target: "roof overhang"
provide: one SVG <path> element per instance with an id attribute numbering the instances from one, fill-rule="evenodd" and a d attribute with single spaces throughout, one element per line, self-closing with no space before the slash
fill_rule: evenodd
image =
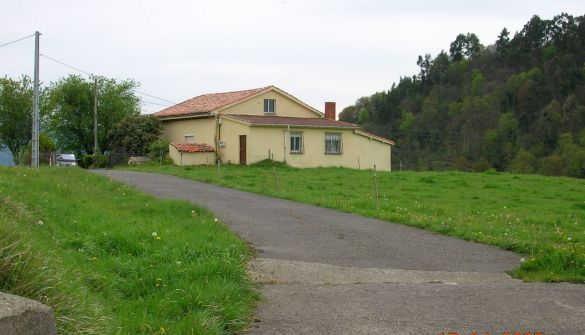
<path id="1" fill-rule="evenodd" d="M 358 126 L 354 127 L 342 127 L 336 126 L 314 125 L 285 124 L 280 123 L 276 124 L 259 124 L 255 123 L 225 114 L 221 114 L 221 117 L 231 121 L 246 125 L 252 127 L 256 127 L 279 128 L 306 128 L 321 129 L 352 130 L 356 130 Z"/>
<path id="2" fill-rule="evenodd" d="M 391 140 L 366 132 L 362 131 L 358 129 L 355 129 L 354 132 L 356 134 L 365 137 L 369 138 L 371 140 L 375 140 L 386 144 L 393 145 L 391 146 L 395 145 L 395 142 Z"/>
<path id="3" fill-rule="evenodd" d="M 185 115 L 181 115 L 164 117 L 156 117 L 161 121 L 166 121 L 179 120 L 188 119 L 203 118 L 207 118 L 214 117 L 216 116 L 212 113 L 209 112 L 205 113 L 197 113 Z"/>

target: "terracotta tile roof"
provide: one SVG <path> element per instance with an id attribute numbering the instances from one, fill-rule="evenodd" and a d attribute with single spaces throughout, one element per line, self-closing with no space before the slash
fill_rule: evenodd
<path id="1" fill-rule="evenodd" d="M 171 145 L 175 147 L 179 152 L 188 153 L 210 152 L 215 152 L 214 148 L 211 145 L 203 143 L 171 143 Z"/>
<path id="2" fill-rule="evenodd" d="M 164 117 L 193 115 L 209 113 L 223 107 L 239 101 L 269 89 L 274 86 L 267 86 L 265 87 L 241 91 L 206 94 L 190 99 L 153 114 L 158 117 Z"/>
<path id="3" fill-rule="evenodd" d="M 272 116 L 250 115 L 228 114 L 226 116 L 230 118 L 246 122 L 252 125 L 281 126 L 299 126 L 323 128 L 359 128 L 355 124 L 339 121 L 323 118 L 310 118 L 294 117 Z"/>

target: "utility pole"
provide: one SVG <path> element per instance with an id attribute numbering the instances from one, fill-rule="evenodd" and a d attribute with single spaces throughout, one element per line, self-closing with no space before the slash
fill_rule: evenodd
<path id="1" fill-rule="evenodd" d="M 39 46 L 40 34 L 37 30 L 35 33 L 35 46 L 34 69 L 34 88 L 33 103 L 32 126 L 32 150 L 31 165 L 33 168 L 39 166 L 39 133 L 40 129 L 39 124 L 40 115 L 39 108 L 39 85 L 40 87 L 39 78 Z"/>
<path id="2" fill-rule="evenodd" d="M 94 155 L 98 155 L 98 147 L 97 126 L 97 120 L 98 100 L 98 95 L 97 97 L 98 91 L 98 79 L 95 75 L 94 78 Z"/>

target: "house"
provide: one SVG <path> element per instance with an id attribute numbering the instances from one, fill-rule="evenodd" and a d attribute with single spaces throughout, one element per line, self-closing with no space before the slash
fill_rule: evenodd
<path id="1" fill-rule="evenodd" d="M 329 167 L 336 166 L 352 168 L 371 169 L 375 163 L 378 170 L 391 171 L 391 149 L 393 141 L 359 130 L 357 125 L 335 120 L 335 102 L 325 102 L 325 114 L 274 86 L 268 86 L 249 90 L 201 95 L 155 113 L 162 123 L 164 137 L 171 143 L 169 147 L 170 156 L 176 165 L 215 164 L 218 159 L 222 163 L 247 165 L 266 159 L 272 159 L 296 167 Z"/>

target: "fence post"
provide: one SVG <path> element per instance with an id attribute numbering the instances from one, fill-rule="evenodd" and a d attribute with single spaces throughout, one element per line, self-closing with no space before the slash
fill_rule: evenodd
<path id="1" fill-rule="evenodd" d="M 373 169 L 373 175 L 375 192 L 376 200 L 376 209 L 379 210 L 380 206 L 379 197 L 379 193 L 377 179 L 376 169 L 376 165 L 374 162 Z"/>
<path id="2" fill-rule="evenodd" d="M 272 161 L 273 171 L 275 183 L 276 192 L 278 193 L 279 191 L 279 187 L 278 180 L 277 176 L 276 169 L 274 161 Z"/>

